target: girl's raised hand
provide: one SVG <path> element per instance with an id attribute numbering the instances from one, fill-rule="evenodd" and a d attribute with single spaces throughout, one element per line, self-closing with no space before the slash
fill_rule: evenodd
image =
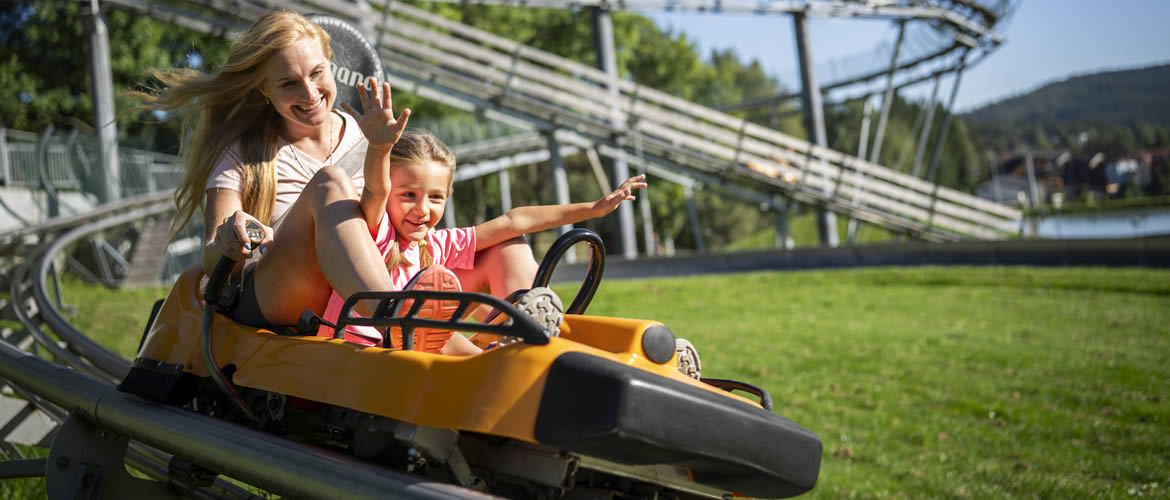
<path id="1" fill-rule="evenodd" d="M 359 95 L 364 112 L 359 113 L 347 104 L 343 103 L 343 109 L 357 119 L 358 123 L 370 146 L 377 149 L 389 150 L 402 135 L 410 114 L 410 109 L 403 109 L 396 120 L 393 115 L 390 83 L 384 82 L 379 86 L 374 78 L 370 77 L 367 82 L 358 84 Z"/>
<path id="2" fill-rule="evenodd" d="M 647 187 L 647 183 L 643 182 L 645 178 L 644 174 L 628 178 L 616 190 L 597 201 L 594 205 L 594 210 L 598 212 L 598 216 L 606 215 L 616 209 L 622 201 L 637 199 L 632 195 L 633 190 Z"/>

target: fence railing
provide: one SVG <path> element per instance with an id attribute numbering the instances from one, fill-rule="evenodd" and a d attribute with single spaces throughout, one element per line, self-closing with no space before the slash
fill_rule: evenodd
<path id="1" fill-rule="evenodd" d="M 66 191 L 96 192 L 98 161 L 96 138 L 76 131 L 54 133 L 44 136 L 22 130 L 0 129 L 0 186 L 44 189 L 47 182 L 52 189 Z M 119 183 L 123 197 L 156 192 L 174 188 L 182 177 L 183 172 L 180 159 L 176 156 L 131 148 L 119 147 Z"/>

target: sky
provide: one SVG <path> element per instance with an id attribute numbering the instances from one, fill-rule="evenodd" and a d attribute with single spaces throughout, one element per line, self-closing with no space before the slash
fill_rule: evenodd
<path id="1" fill-rule="evenodd" d="M 1170 62 L 1170 0 L 1022 0 L 1007 24 L 995 28 L 1006 40 L 991 55 L 964 73 L 956 102 L 956 110 L 965 111 L 1033 90 L 1045 84 L 1073 76 L 1109 70 L 1134 68 Z M 670 13 L 646 11 L 661 27 L 684 33 L 697 44 L 705 59 L 715 49 L 734 48 L 743 61 L 758 60 L 768 73 L 779 78 L 788 88 L 799 89 L 793 21 L 787 16 Z M 897 34 L 896 28 L 889 20 L 810 18 L 809 25 L 813 57 L 819 67 L 847 66 L 848 57 L 868 53 L 882 41 L 892 44 Z M 925 83 L 906 90 L 912 98 L 926 98 L 931 86 Z M 944 80 L 944 89 L 949 93 L 950 81 Z M 829 77 L 817 74 L 821 84 Z"/>

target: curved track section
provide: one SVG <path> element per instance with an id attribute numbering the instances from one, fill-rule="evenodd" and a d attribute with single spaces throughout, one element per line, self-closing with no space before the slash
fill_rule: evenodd
<path id="1" fill-rule="evenodd" d="M 218 476 L 216 471 L 279 495 L 306 498 L 384 498 L 388 495 L 405 498 L 488 498 L 479 493 L 394 472 L 175 407 L 162 406 L 115 390 L 114 385 L 129 370 L 129 362 L 88 338 L 64 319 L 57 282 L 57 269 L 83 265 L 71 256 L 105 232 L 138 225 L 150 218 L 170 215 L 174 208 L 169 192 L 115 203 L 87 216 L 63 219 L 0 236 L 6 250 L 3 264 L 9 293 L 2 312 L 22 324 L 20 329 L 6 329 L 0 347 L 0 376 L 7 385 L 0 401 L 0 417 L 10 431 L 0 449 L 6 460 L 0 462 L 0 477 L 45 477 L 50 498 L 85 496 L 116 498 L 190 497 L 212 499 L 257 498 L 252 492 Z M 28 458 L 13 443 L 51 448 L 50 458 Z M 142 472 L 149 480 L 128 476 L 123 462 Z"/>

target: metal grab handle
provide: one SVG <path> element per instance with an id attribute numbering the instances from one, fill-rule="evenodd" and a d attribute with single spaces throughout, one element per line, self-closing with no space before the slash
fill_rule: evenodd
<path id="1" fill-rule="evenodd" d="M 773 407 L 773 403 L 771 395 L 765 390 L 757 386 L 744 382 L 727 379 L 704 378 L 700 381 L 724 390 L 728 392 L 735 390 L 739 390 L 750 393 L 760 398 L 760 405 L 765 410 L 771 411 Z"/>

